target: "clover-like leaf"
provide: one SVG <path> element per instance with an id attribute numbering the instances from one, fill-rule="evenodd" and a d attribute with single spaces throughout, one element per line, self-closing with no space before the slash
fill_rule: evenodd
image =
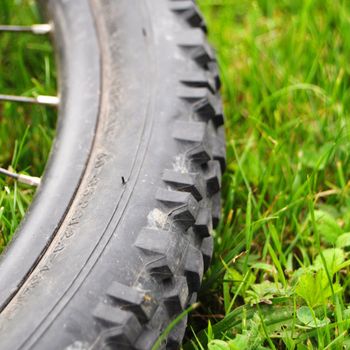
<path id="1" fill-rule="evenodd" d="M 245 302 L 253 304 L 260 303 L 260 302 L 271 303 L 271 299 L 277 296 L 283 296 L 287 295 L 287 291 L 284 288 L 281 283 L 276 283 L 266 280 L 262 282 L 252 285 L 250 290 L 247 291 L 248 297 L 245 298 Z"/>
<path id="2" fill-rule="evenodd" d="M 327 268 L 328 272 L 332 277 L 335 272 L 336 272 L 340 264 L 341 265 L 345 260 L 345 254 L 343 250 L 339 248 L 329 248 L 331 249 L 326 249 L 322 251 L 322 256 L 319 254 L 316 258 L 313 265 L 317 268 Z M 322 258 L 322 257 L 323 255 L 324 260 L 324 262 Z M 325 264 L 326 266 L 323 265 Z"/>
<path id="3" fill-rule="evenodd" d="M 226 342 L 222 340 L 213 340 L 208 343 L 208 350 L 231 350 L 230 345 Z"/>
<path id="4" fill-rule="evenodd" d="M 350 247 L 350 231 L 339 236 L 336 241 L 336 247 L 339 248 L 343 248 Z"/>
<path id="5" fill-rule="evenodd" d="M 304 325 L 311 328 L 316 328 L 323 327 L 330 323 L 330 320 L 326 317 L 325 317 L 321 320 L 319 319 L 315 316 L 310 308 L 306 306 L 301 306 L 297 311 L 297 317 L 300 322 Z"/>
<path id="6" fill-rule="evenodd" d="M 320 305 L 327 303 L 329 298 L 334 291 L 335 294 L 342 290 L 339 284 L 335 283 L 331 285 L 330 284 L 326 271 L 322 268 L 319 269 L 315 271 L 313 271 L 310 269 L 303 272 L 299 277 L 295 290 L 296 294 L 300 297 L 306 302 L 309 307 L 313 308 Z"/>
<path id="7" fill-rule="evenodd" d="M 329 213 L 324 210 L 317 210 L 314 212 L 316 224 L 316 228 L 320 235 L 324 241 L 331 244 L 335 244 L 337 240 L 337 239 L 343 232 L 341 228 L 334 217 Z"/>

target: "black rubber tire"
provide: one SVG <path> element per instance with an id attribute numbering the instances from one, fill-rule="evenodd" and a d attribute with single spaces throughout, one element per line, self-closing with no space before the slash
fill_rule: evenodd
<path id="1" fill-rule="evenodd" d="M 225 146 L 222 108 L 218 92 L 220 85 L 214 54 L 205 38 L 206 26 L 193 0 L 48 0 L 43 3 L 55 26 L 55 39 L 60 61 L 62 101 L 58 134 L 42 187 L 21 228 L 0 262 L 0 349 L 150 349 L 167 326 L 195 298 L 205 269 L 209 266 L 213 248 L 211 233 L 219 218 L 221 174 L 225 167 Z M 187 323 L 184 318 L 173 330 L 161 347 L 171 349 L 180 347 Z"/>

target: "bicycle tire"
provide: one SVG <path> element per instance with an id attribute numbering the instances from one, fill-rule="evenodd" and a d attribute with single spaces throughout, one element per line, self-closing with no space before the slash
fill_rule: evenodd
<path id="1" fill-rule="evenodd" d="M 57 137 L 42 185 L 20 229 L 0 261 L 0 319 L 1 349 L 151 349 L 164 330 L 196 297 L 204 271 L 208 268 L 213 250 L 212 228 L 219 221 L 221 176 L 225 168 L 224 120 L 219 93 L 220 81 L 213 51 L 206 41 L 206 25 L 193 0 L 42 0 L 44 11 L 55 25 L 54 37 L 60 65 L 61 104 Z M 185 317 L 175 327 L 161 346 L 168 349 L 180 347 L 187 321 Z"/>

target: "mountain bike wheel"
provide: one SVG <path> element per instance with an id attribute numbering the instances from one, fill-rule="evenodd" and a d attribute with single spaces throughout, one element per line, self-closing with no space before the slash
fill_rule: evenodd
<path id="1" fill-rule="evenodd" d="M 193 0 L 48 0 L 39 2 L 54 27 L 54 39 L 60 70 L 60 90 L 59 123 L 56 140 L 44 177 L 34 201 L 15 237 L 0 260 L 0 321 L 1 349 L 150 349 L 165 329 L 196 297 L 204 271 L 209 265 L 213 247 L 211 232 L 219 220 L 221 174 L 225 167 L 225 146 L 222 108 L 218 92 L 220 85 L 217 66 L 213 52 L 205 38 L 206 26 Z M 161 346 L 171 350 L 180 346 L 186 326 L 186 319 L 181 319 Z"/>

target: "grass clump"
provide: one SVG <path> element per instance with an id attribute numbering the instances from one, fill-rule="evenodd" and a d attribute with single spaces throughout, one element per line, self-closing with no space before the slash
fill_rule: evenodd
<path id="1" fill-rule="evenodd" d="M 224 181 L 224 203 L 223 218 L 215 234 L 216 248 L 213 264 L 206 277 L 201 297 L 202 307 L 192 315 L 192 339 L 187 342 L 185 348 L 218 350 L 223 349 L 350 349 L 349 327 L 350 323 L 350 277 L 349 273 L 350 227 L 350 122 L 349 116 L 350 72 L 350 3 L 342 0 L 258 0 L 199 0 L 209 24 L 211 40 L 217 48 L 223 76 L 228 150 L 228 169 Z"/>
<path id="2" fill-rule="evenodd" d="M 17 172 L 26 173 L 36 176 L 41 176 L 50 150 L 55 128 L 56 117 L 55 112 L 44 107 L 23 105 L 10 103 L 0 103 L 0 166 Z M 31 96 L 56 94 L 56 83 L 52 48 L 48 38 L 26 34 L 0 33 L 0 65 L 1 69 L 0 80 L 0 92 L 6 94 Z M 24 185 L 20 185 L 11 180 L 0 177 L 0 253 L 11 239 L 34 195 L 34 189 Z M 0 4 L 0 24 L 30 25 L 38 22 L 40 17 L 34 1 L 26 0 L 2 0 Z"/>

